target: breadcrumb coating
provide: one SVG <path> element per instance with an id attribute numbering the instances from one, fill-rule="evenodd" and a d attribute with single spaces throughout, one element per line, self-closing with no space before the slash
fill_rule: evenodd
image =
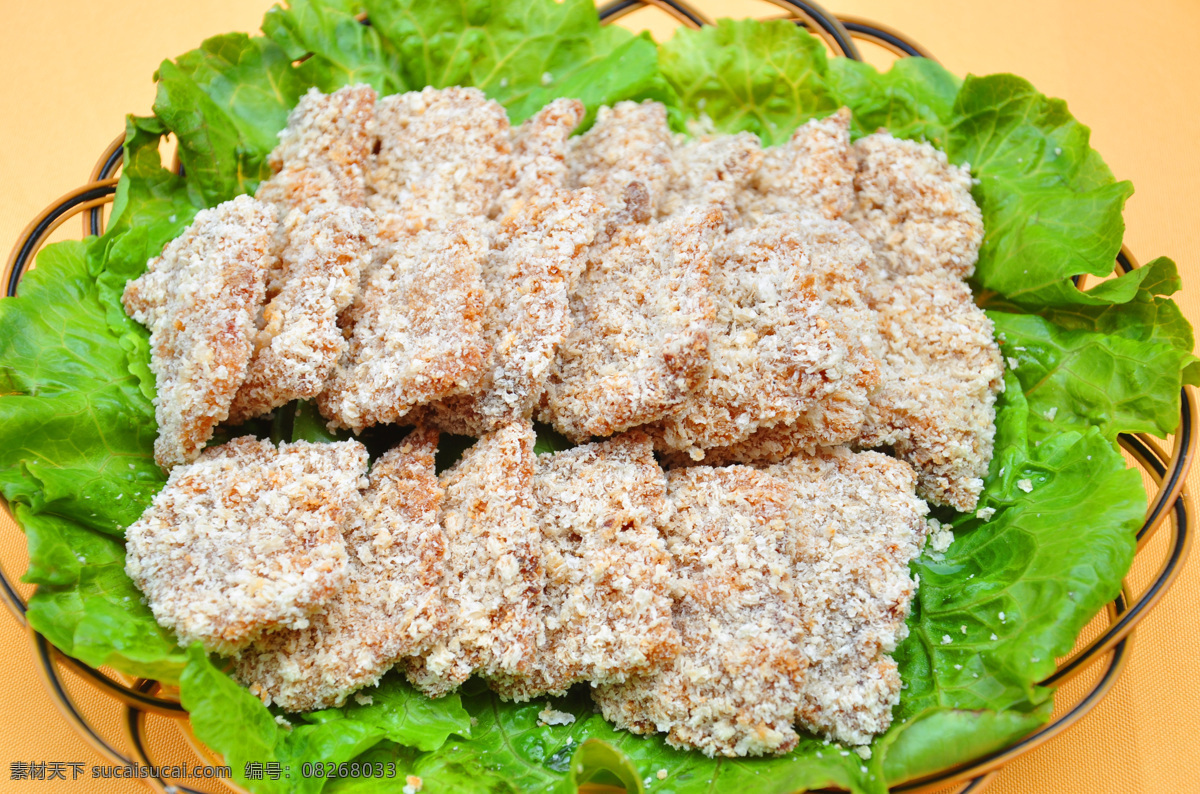
<path id="1" fill-rule="evenodd" d="M 889 132 L 881 131 L 861 139 L 853 145 L 859 168 L 854 180 L 856 205 L 848 218 L 871 246 L 881 264 L 893 273 L 905 275 L 941 271 L 965 278 L 973 274 L 983 236 L 982 214 L 971 196 L 972 181 L 969 170 L 949 163 L 945 154 L 926 143 L 894 138 Z"/>
<path id="2" fill-rule="evenodd" d="M 592 188 L 608 207 L 620 207 L 627 184 L 639 181 L 648 193 L 651 216 L 657 215 L 676 176 L 673 139 L 667 123 L 665 105 L 648 100 L 640 103 L 624 101 L 598 111 L 595 123 L 586 133 L 574 139 L 568 161 L 570 186 Z"/>
<path id="3" fill-rule="evenodd" d="M 672 624 L 672 563 L 659 529 L 669 515 L 665 477 L 654 459 L 652 446 L 646 434 L 635 431 L 609 440 L 538 457 L 534 486 L 536 520 L 541 532 L 546 581 L 540 608 L 546 625 L 545 640 L 538 649 L 528 671 L 519 676 L 497 676 L 490 683 L 505 697 L 524 701 L 542 694 L 564 694 L 572 684 L 586 680 L 595 685 L 624 681 L 627 676 L 660 667 L 679 652 L 679 637 Z"/>
<path id="4" fill-rule="evenodd" d="M 364 165 L 368 161 L 375 143 L 374 114 L 376 92 L 369 85 L 355 84 L 325 95 L 314 87 L 309 89 L 289 115 L 286 128 L 279 135 L 280 141 L 267 158 L 274 175 L 259 186 L 255 196 L 261 201 L 281 205 L 283 212 L 294 209 L 306 212 L 322 203 L 339 203 L 357 207 L 365 207 L 366 189 Z"/>
<path id="5" fill-rule="evenodd" d="M 275 264 L 272 241 L 277 221 L 272 206 L 241 195 L 214 208 L 200 211 L 188 228 L 148 262 L 146 274 L 126 284 L 122 300 L 127 313 L 150 330 L 151 368 L 156 378 L 157 395 L 154 400 L 158 432 L 154 447 L 156 461 L 164 468 L 195 460 L 218 424 L 228 417 L 230 405 L 246 377 L 253 350 L 256 312 L 264 299 L 267 273 Z"/>
<path id="6" fill-rule="evenodd" d="M 484 374 L 490 348 L 483 334 L 485 302 L 481 268 L 489 253 L 487 237 L 478 223 L 467 219 L 444 230 L 424 230 L 398 239 L 389 258 L 369 273 L 363 288 L 341 320 L 350 335 L 346 349 L 317 398 L 318 408 L 334 427 L 346 427 L 358 432 L 373 424 L 398 421 L 418 405 L 475 387 Z"/>
<path id="7" fill-rule="evenodd" d="M 587 248 L 594 238 L 602 207 L 590 190 L 564 190 L 538 195 L 519 205 L 501 221 L 482 271 L 487 298 L 483 316 L 483 335 L 492 351 L 476 390 L 432 404 L 423 420 L 449 433 L 478 436 L 513 421 L 529 419 L 542 397 L 557 348 L 570 331 L 569 291 L 584 269 Z"/>
<path id="8" fill-rule="evenodd" d="M 729 228 L 738 225 L 739 217 L 738 201 L 763 162 L 763 153 L 757 136 L 744 132 L 731 135 L 703 136 L 688 140 L 677 140 L 674 150 L 675 171 L 661 210 L 664 215 L 673 215 L 695 205 L 717 205 L 725 215 Z"/>
<path id="9" fill-rule="evenodd" d="M 571 299 L 572 331 L 558 348 L 554 369 L 547 385 L 547 402 L 541 416 L 577 443 L 591 436 L 604 436 L 659 419 L 679 404 L 709 373 L 709 327 L 715 316 L 709 285 L 714 236 L 724 222 L 720 209 L 698 207 L 664 221 L 635 224 L 609 224 L 604 243 L 595 245 L 589 255 L 590 263 Z"/>
<path id="10" fill-rule="evenodd" d="M 433 465 L 438 433 L 419 429 L 375 462 L 358 514 L 349 517 L 345 540 L 349 558 L 345 586 L 325 605 L 310 615 L 307 628 L 278 630 L 261 636 L 241 653 L 233 669 L 234 676 L 267 704 L 273 703 L 291 712 L 341 706 L 351 692 L 375 683 L 399 658 L 423 651 L 433 633 L 443 630 L 446 619 L 441 601 L 441 568 L 445 545 L 438 519 L 442 496 Z"/>
<path id="11" fill-rule="evenodd" d="M 441 475 L 440 483 L 445 492 L 441 518 L 446 547 L 443 584 L 448 627 L 430 650 L 407 661 L 408 678 L 416 687 L 432 697 L 442 696 L 466 680 L 475 669 L 492 676 L 525 674 L 545 629 L 536 605 L 540 602 L 545 579 L 540 536 L 534 514 L 534 434 L 530 422 L 513 422 L 485 436 L 465 452 L 461 460 Z"/>
<path id="12" fill-rule="evenodd" d="M 695 467 L 668 472 L 668 490 L 674 509 L 665 528 L 667 546 L 681 581 L 674 615 L 681 648 L 679 655 L 655 672 L 593 689 L 593 695 L 604 716 L 618 727 L 637 733 L 665 732 L 668 745 L 696 748 L 708 755 L 744 756 L 789 751 L 799 740 L 792 723 L 800 703 L 808 662 L 801 648 L 802 628 L 796 609 L 799 584 L 794 574 L 794 563 L 810 540 L 796 525 L 802 519 L 791 488 L 785 480 L 746 466 L 723 468 Z"/>
<path id="13" fill-rule="evenodd" d="M 300 441 L 275 447 L 268 441 L 245 436 L 204 451 L 196 462 L 176 467 L 145 513 L 126 531 L 126 572 L 145 595 L 158 624 L 175 631 L 182 646 L 200 640 L 209 651 L 233 654 L 264 631 L 280 627 L 305 628 L 311 612 L 334 598 L 345 582 L 348 561 L 342 528 L 358 509 L 368 461 L 366 448 L 354 440 L 323 445 Z"/>
<path id="14" fill-rule="evenodd" d="M 991 320 L 975 304 L 969 287 L 954 275 L 938 271 L 912 275 L 890 276 L 878 272 L 869 292 L 869 300 L 878 317 L 878 335 L 874 341 L 881 364 L 882 386 L 871 396 L 866 425 L 857 443 L 864 447 L 890 445 L 897 456 L 911 463 L 918 473 L 918 492 L 927 499 L 968 512 L 975 508 L 993 452 L 996 395 L 1003 387 L 1003 363 Z"/>
<path id="15" fill-rule="evenodd" d="M 743 443 L 759 429 L 783 424 L 796 427 L 799 443 L 828 445 L 847 442 L 858 436 L 867 408 L 867 395 L 878 383 L 878 365 L 859 337 L 875 324 L 861 297 L 866 282 L 868 250 L 849 226 L 811 213 L 767 215 L 758 226 L 735 229 L 717 246 L 712 278 L 716 317 L 710 341 L 711 374 L 674 412 L 663 419 L 655 436 L 666 450 L 679 450 L 698 460 L 706 459 L 704 450 Z"/>
<path id="16" fill-rule="evenodd" d="M 505 187 L 490 215 L 502 217 L 514 209 L 517 203 L 526 201 L 533 197 L 567 187 L 568 167 L 566 157 L 570 147 L 570 136 L 585 116 L 584 104 L 575 99 L 560 98 L 552 101 L 510 134 L 512 152 L 504 178 Z"/>
<path id="17" fill-rule="evenodd" d="M 255 353 L 248 366 L 247 375 L 230 408 L 229 420 L 236 422 L 263 414 L 294 399 L 316 397 L 347 345 L 338 324 L 338 314 L 348 306 L 359 289 L 360 276 L 373 257 L 374 217 L 366 210 L 350 206 L 322 204 L 305 213 L 294 209 L 283 222 L 287 243 L 281 255 L 280 290 L 263 308 L 262 323 L 255 339 Z"/>
<path id="18" fill-rule="evenodd" d="M 909 574 L 909 563 L 919 554 L 927 533 L 926 504 L 914 495 L 915 474 L 908 464 L 875 452 L 853 453 L 843 447 L 823 450 L 816 456 L 800 455 L 767 470 L 789 482 L 795 490 L 798 529 L 806 536 L 807 555 L 799 560 L 795 570 L 796 594 L 802 625 L 798 640 L 809 665 L 795 719 L 803 728 L 848 745 L 865 745 L 891 725 L 891 709 L 899 700 L 901 681 L 891 654 L 908 633 L 906 622 L 917 586 Z"/>
<path id="19" fill-rule="evenodd" d="M 382 237 L 389 240 L 424 229 L 442 229 L 459 218 L 486 215 L 501 191 L 511 157 L 510 127 L 504 108 L 475 88 L 452 87 L 441 89 L 432 88 L 386 97 L 377 102 L 375 114 L 380 149 L 368 168 L 368 206 L 378 215 Z"/>
<path id="20" fill-rule="evenodd" d="M 844 107 L 826 118 L 811 120 L 797 129 L 787 143 L 767 149 L 761 165 L 753 176 L 752 189 L 738 194 L 739 207 L 748 220 L 756 220 L 765 215 L 809 210 L 818 212 L 830 220 L 841 218 L 852 209 L 855 200 L 854 189 L 856 163 L 849 136 L 850 111 Z"/>

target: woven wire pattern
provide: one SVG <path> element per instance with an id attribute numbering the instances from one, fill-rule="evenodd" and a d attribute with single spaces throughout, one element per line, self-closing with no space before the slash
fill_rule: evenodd
<path id="1" fill-rule="evenodd" d="M 1167 550 L 1149 584 L 1137 595 L 1123 582 L 1122 593 L 1106 606 L 1107 624 L 1095 638 L 1064 660 L 1040 685 L 1058 687 L 1085 671 L 1100 671 L 1086 691 L 1057 718 L 1013 744 L 964 764 L 891 787 L 893 792 L 934 792 L 958 783 L 957 794 L 981 791 L 1004 764 L 1067 730 L 1104 698 L 1122 672 L 1131 654 L 1134 629 L 1166 592 L 1180 572 L 1191 545 L 1194 509 L 1184 483 L 1195 453 L 1200 425 L 1192 387 L 1182 388 L 1180 421 L 1169 452 L 1147 434 L 1121 434 L 1120 446 L 1155 486 L 1143 525 L 1137 535 L 1139 561 L 1153 536 L 1165 523 L 1169 528 Z M 68 723 L 106 759 L 117 764 L 154 765 L 147 733 L 148 715 L 167 718 L 180 731 L 201 764 L 220 764 L 220 759 L 192 735 L 187 714 L 176 694 L 154 681 L 107 673 L 64 655 L 26 623 L 26 603 L 5 571 L 0 569 L 0 594 L 15 619 L 27 629 L 38 669 L 49 695 Z M 82 215 L 82 235 L 103 234 L 105 205 L 112 202 L 121 165 L 123 136 L 119 136 L 103 151 L 86 184 L 62 196 L 31 221 L 18 238 L 1 276 L 6 297 L 16 297 L 20 280 L 49 236 L 71 217 Z M 928 51 L 891 28 L 857 18 L 834 16 L 814 3 L 797 0 L 769 0 L 783 12 L 778 18 L 792 20 L 821 38 L 834 55 L 863 60 L 855 40 L 879 46 L 898 57 L 934 57 Z M 107 696 L 120 711 L 124 752 L 85 715 L 66 684 L 65 671 Z M 699 10 L 681 0 L 616 0 L 597 9 L 602 23 L 610 23 L 636 10 L 652 6 L 687 28 L 713 23 Z M 208 792 L 153 776 L 142 779 L 152 790 L 204 794 Z M 1113 271 L 1128 272 L 1138 266 L 1131 252 L 1122 247 Z M 244 791 L 231 781 L 222 779 L 222 790 Z M 612 789 L 584 786 L 594 792 Z"/>

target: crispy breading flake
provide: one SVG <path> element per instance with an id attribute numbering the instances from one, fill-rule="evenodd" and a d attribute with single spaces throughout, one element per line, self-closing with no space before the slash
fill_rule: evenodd
<path id="1" fill-rule="evenodd" d="M 901 682 L 889 654 L 907 634 L 905 622 L 915 588 L 907 567 L 924 542 L 926 505 L 912 493 L 916 477 L 908 465 L 875 453 L 853 453 L 841 446 L 765 468 L 695 466 L 668 473 L 669 492 L 675 511 L 666 528 L 667 542 L 681 580 L 675 614 L 682 652 L 663 670 L 594 690 L 605 717 L 635 732 L 666 731 L 668 744 L 732 756 L 787 752 L 799 740 L 792 723 L 839 741 L 861 745 L 888 727 Z"/>
<path id="2" fill-rule="evenodd" d="M 645 673 L 669 661 L 679 651 L 679 637 L 672 624 L 672 565 L 659 529 L 668 516 L 665 478 L 654 459 L 650 439 L 635 431 L 607 441 L 538 457 L 534 486 L 537 523 L 541 532 L 546 581 L 541 607 L 546 627 L 545 641 L 538 649 L 529 670 L 522 675 L 493 677 L 492 686 L 504 696 L 523 701 L 546 693 L 563 694 L 572 684 L 586 680 L 595 685 L 618 682 L 635 673 Z"/>
<path id="3" fill-rule="evenodd" d="M 474 221 L 463 221 L 444 231 L 426 230 L 398 239 L 389 259 L 370 272 L 364 287 L 341 321 L 350 329 L 349 344 L 317 400 L 321 412 L 336 427 L 349 427 L 357 432 L 376 423 L 395 422 L 418 405 L 473 388 L 484 375 L 489 349 L 483 333 L 484 292 L 480 269 L 489 252 L 486 236 Z"/>
<path id="4" fill-rule="evenodd" d="M 862 299 L 869 251 L 848 225 L 809 213 L 766 216 L 758 226 L 733 230 L 717 248 L 711 282 L 716 315 L 710 340 L 711 374 L 674 413 L 664 418 L 656 437 L 665 448 L 686 452 L 695 460 L 704 459 L 704 450 L 738 444 L 760 429 L 784 424 L 795 427 L 801 439 L 821 444 L 844 443 L 856 437 L 863 421 L 869 391 L 878 383 L 878 365 L 859 337 L 875 324 Z"/>
<path id="5" fill-rule="evenodd" d="M 716 206 L 698 207 L 664 221 L 635 224 L 609 224 L 604 243 L 597 243 L 589 254 L 591 262 L 571 300 L 572 330 L 558 349 L 542 416 L 568 437 L 580 442 L 590 436 L 604 436 L 659 419 L 684 400 L 708 373 L 708 328 L 715 315 L 708 288 L 715 231 L 723 226 L 723 216 Z"/>
<path id="6" fill-rule="evenodd" d="M 345 583 L 347 560 L 342 528 L 358 508 L 367 466 L 367 450 L 356 440 L 319 445 L 302 441 L 278 446 L 246 436 L 204 451 L 196 462 L 176 467 L 145 513 L 126 531 L 126 572 L 145 595 L 158 623 L 174 631 L 183 645 L 200 640 L 208 650 L 230 655 L 264 632 L 278 627 L 304 628 L 312 611 L 331 601 Z"/>
<path id="7" fill-rule="evenodd" d="M 242 652 L 233 669 L 234 676 L 268 704 L 272 702 L 289 711 L 305 711 L 342 705 L 351 692 L 376 682 L 399 658 L 423 651 L 434 633 L 443 630 L 446 618 L 440 593 L 444 541 L 438 520 L 442 494 L 433 466 L 438 433 L 418 429 L 374 463 L 360 509 L 349 521 L 345 541 L 349 557 L 345 586 L 323 607 L 311 614 L 307 628 L 278 630 L 261 636 Z"/>
<path id="8" fill-rule="evenodd" d="M 155 460 L 165 468 L 195 460 L 218 424 L 227 418 L 231 403 L 244 380 L 253 350 L 256 313 L 264 298 L 266 277 L 275 262 L 272 241 L 277 221 L 272 206 L 241 195 L 212 209 L 200 211 L 189 228 L 165 246 L 161 255 L 150 260 L 145 274 L 127 283 L 122 300 L 127 313 L 150 329 L 151 369 L 156 377 L 157 394 L 155 401 L 158 436 L 155 442 Z"/>
<path id="9" fill-rule="evenodd" d="M 482 272 L 488 299 L 483 317 L 484 337 L 491 346 L 491 356 L 485 367 L 485 373 L 475 391 L 432 404 L 424 420 L 450 433 L 478 436 L 512 421 L 528 419 L 542 398 L 556 349 L 570 331 L 569 289 L 579 280 L 588 247 L 595 235 L 601 207 L 590 190 L 564 190 L 536 196 L 518 206 L 501 221 Z"/>
<path id="10" fill-rule="evenodd" d="M 267 158 L 274 175 L 259 186 L 256 196 L 259 200 L 281 205 L 284 211 L 295 209 L 305 212 L 322 203 L 339 203 L 363 208 L 366 198 L 365 168 L 375 143 L 374 124 L 375 90 L 368 85 L 358 84 L 344 87 L 330 94 L 324 94 L 314 87 L 309 90 L 289 115 L 286 128 L 280 133 L 280 142 Z"/>
<path id="11" fill-rule="evenodd" d="M 850 111 L 842 107 L 838 112 L 822 119 L 813 119 L 797 129 L 787 143 L 767 149 L 762 164 L 753 177 L 753 189 L 739 193 L 738 203 L 746 219 L 754 220 L 769 214 L 798 212 L 804 210 L 816 211 L 831 220 L 843 217 L 854 206 L 854 184 L 856 165 L 849 135 Z"/>
<path id="12" fill-rule="evenodd" d="M 361 273 L 373 257 L 371 245 L 375 230 L 374 217 L 366 210 L 349 206 L 322 204 L 305 213 L 294 209 L 283 222 L 287 243 L 281 255 L 280 291 L 266 304 L 247 375 L 230 408 L 230 419 L 235 422 L 263 414 L 294 399 L 315 397 L 347 345 L 338 323 L 338 314 L 349 305 L 358 290 Z"/>
<path id="13" fill-rule="evenodd" d="M 648 100 L 641 103 L 626 101 L 598 110 L 595 124 L 584 134 L 574 139 L 568 162 L 572 187 L 591 187 L 607 206 L 620 206 L 627 184 L 640 181 L 647 192 L 651 214 L 656 216 L 676 176 L 673 141 L 667 122 L 665 105 Z"/>
<path id="14" fill-rule="evenodd" d="M 585 107 L 576 99 L 561 98 L 553 100 L 532 117 L 510 133 L 512 152 L 504 178 L 505 186 L 490 215 L 502 217 L 512 210 L 517 202 L 525 201 L 534 196 L 567 187 L 568 166 L 566 161 L 571 134 L 585 116 Z"/>
<path id="15" fill-rule="evenodd" d="M 379 217 L 381 236 L 391 240 L 422 229 L 443 229 L 459 218 L 485 215 L 498 197 L 510 165 L 511 148 L 508 118 L 503 107 L 475 88 L 454 88 L 430 89 L 386 97 L 377 102 L 375 115 L 380 147 L 368 174 L 368 205 Z"/>
<path id="16" fill-rule="evenodd" d="M 460 461 L 441 475 L 440 482 L 445 492 L 441 519 L 446 547 L 443 587 L 449 624 L 432 649 L 407 661 L 408 676 L 415 686 L 434 697 L 448 693 L 478 669 L 486 675 L 515 675 L 527 672 L 544 629 L 536 604 L 540 601 L 545 580 L 540 537 L 534 515 L 533 483 L 535 466 L 533 428 L 528 422 L 513 422 L 482 438 L 464 454 Z"/>
<path id="17" fill-rule="evenodd" d="M 677 141 L 674 153 L 676 162 L 675 171 L 662 208 L 663 214 L 673 215 L 693 206 L 714 204 L 720 207 L 730 228 L 736 225 L 739 217 L 738 200 L 763 162 L 763 153 L 757 136 L 750 133 L 739 133 L 734 135 L 704 136 L 685 141 Z"/>
<path id="18" fill-rule="evenodd" d="M 795 525 L 801 519 L 791 487 L 780 478 L 741 465 L 727 468 L 695 467 L 669 472 L 668 487 L 674 510 L 665 529 L 667 547 L 675 563 L 681 595 L 673 612 L 682 647 L 678 656 L 657 671 L 592 690 L 605 718 L 634 733 L 666 732 L 668 743 L 676 747 L 695 747 L 710 755 L 754 755 L 791 750 L 799 739 L 792 724 L 800 703 L 808 662 L 801 649 L 802 627 L 796 608 L 799 585 L 794 574 L 794 561 L 805 552 L 796 548 L 810 541 Z"/>
<path id="19" fill-rule="evenodd" d="M 975 304 L 969 287 L 954 275 L 937 271 L 896 277 L 877 272 L 869 294 L 880 324 L 874 341 L 881 364 L 882 386 L 871 396 L 866 425 L 857 443 L 864 447 L 888 445 L 918 471 L 918 490 L 925 498 L 969 512 L 975 508 L 992 455 L 995 430 L 995 399 L 1003 384 L 1003 364 L 990 319 Z"/>
<path id="20" fill-rule="evenodd" d="M 915 474 L 907 464 L 874 452 L 852 453 L 845 448 L 833 448 L 814 456 L 798 456 L 767 470 L 794 486 L 799 528 L 807 538 L 808 554 L 797 562 L 795 583 L 802 625 L 799 643 L 809 664 L 796 719 L 806 729 L 852 746 L 866 744 L 890 727 L 892 706 L 898 703 L 901 683 L 895 662 L 889 654 L 908 633 L 906 621 L 917 586 L 909 575 L 909 563 L 919 554 L 928 530 L 924 517 L 929 509 L 914 493 Z"/>
<path id="21" fill-rule="evenodd" d="M 894 274 L 912 274 L 942 271 L 961 277 L 972 276 L 983 236 L 982 214 L 971 196 L 972 180 L 968 169 L 948 163 L 946 155 L 927 143 L 898 139 L 883 131 L 862 138 L 853 145 L 859 166 L 855 179 L 856 205 L 848 218 L 871 246 L 882 265 Z"/>

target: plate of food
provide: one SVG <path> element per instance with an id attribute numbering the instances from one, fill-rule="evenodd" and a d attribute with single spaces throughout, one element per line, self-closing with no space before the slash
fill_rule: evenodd
<path id="1" fill-rule="evenodd" d="M 607 783 L 647 791 L 846 789 L 865 793 L 952 779 L 996 761 L 1051 721 L 1054 686 L 1085 624 L 1115 599 L 1120 613 L 1091 654 L 1116 647 L 1138 614 L 1118 599 L 1138 545 L 1172 510 L 1179 490 L 1166 484 L 1147 519 L 1147 493 L 1117 440 L 1148 433 L 1191 444 L 1189 386 L 1200 376 L 1189 326 L 1169 296 L 1181 286 L 1169 258 L 1117 269 L 1129 183 L 1117 182 L 1067 108 L 1011 74 L 959 79 L 928 58 L 901 59 L 886 72 L 827 52 L 823 40 L 788 21 L 726 21 L 656 42 L 601 23 L 589 2 L 442 6 L 309 0 L 270 10 L 260 36 L 220 35 L 159 68 L 153 116 L 128 118 L 117 179 L 87 188 L 116 194 L 109 219 L 85 239 L 48 245 L 0 305 L 5 436 L 0 485 L 30 544 L 28 625 L 79 664 L 134 675 L 141 704 L 178 715 L 251 791 L 562 790 Z M 810 8 L 808 26 L 845 50 L 846 29 Z M 158 153 L 165 136 L 178 144 L 173 166 Z"/>

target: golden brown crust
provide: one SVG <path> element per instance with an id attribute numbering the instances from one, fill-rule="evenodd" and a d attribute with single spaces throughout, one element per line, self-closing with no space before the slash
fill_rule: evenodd
<path id="1" fill-rule="evenodd" d="M 657 420 L 677 406 L 707 376 L 709 327 L 715 315 L 709 291 L 713 238 L 724 222 L 719 208 L 695 208 L 661 222 L 621 225 L 610 220 L 603 243 L 598 242 L 589 253 L 590 263 L 571 299 L 572 331 L 557 350 L 555 366 L 548 383 L 543 418 L 574 441 L 610 434 Z"/>
<path id="2" fill-rule="evenodd" d="M 482 271 L 488 301 L 483 312 L 483 336 L 492 352 L 476 390 L 432 404 L 422 420 L 449 433 L 477 436 L 511 422 L 529 419 L 542 396 L 556 349 L 570 330 L 569 290 L 583 269 L 587 247 L 594 238 L 601 208 L 589 190 L 562 191 L 540 194 L 516 206 L 500 223 Z"/>
<path id="3" fill-rule="evenodd" d="M 739 133 L 732 135 L 704 136 L 684 141 L 677 141 L 673 153 L 675 164 L 671 182 L 661 209 L 663 215 L 674 215 L 696 205 L 717 205 L 724 214 L 729 228 L 739 225 L 738 199 L 748 187 L 751 180 L 759 170 L 764 156 L 757 136 L 749 133 Z"/>
<path id="4" fill-rule="evenodd" d="M 256 196 L 259 200 L 280 205 L 282 214 L 294 208 L 305 212 L 322 203 L 338 203 L 358 207 L 365 206 L 366 192 L 364 165 L 368 160 L 375 142 L 374 125 L 375 91 L 368 85 L 358 84 L 344 87 L 330 94 L 324 94 L 314 87 L 309 90 L 289 115 L 286 128 L 280 133 L 280 142 L 267 158 L 274 175 L 259 186 Z"/>
<path id="5" fill-rule="evenodd" d="M 865 284 L 868 251 L 847 224 L 808 213 L 766 216 L 758 226 L 733 230 L 717 248 L 711 286 L 717 314 L 710 340 L 712 374 L 655 430 L 656 440 L 666 450 L 675 450 L 706 461 L 705 450 L 745 443 L 758 429 L 786 425 L 795 427 L 804 443 L 835 444 L 857 437 L 867 408 L 867 395 L 878 382 L 877 363 L 859 338 L 875 321 L 860 297 Z M 741 445 L 748 459 L 755 460 L 753 446 Z"/>
<path id="6" fill-rule="evenodd" d="M 358 508 L 367 466 L 367 450 L 356 441 L 317 445 L 302 441 L 278 446 L 246 436 L 204 451 L 197 462 L 176 467 L 152 504 L 126 532 L 126 572 L 145 595 L 158 623 L 174 631 L 183 645 L 200 640 L 210 652 L 234 653 L 267 629 L 306 626 L 310 612 L 333 599 L 345 581 L 347 558 L 342 528 Z"/>
<path id="7" fill-rule="evenodd" d="M 853 208 L 856 163 L 849 136 L 850 111 L 843 107 L 836 113 L 822 119 L 813 119 L 796 130 L 786 144 L 766 150 L 761 166 L 754 175 L 752 188 L 738 194 L 739 208 L 748 222 L 754 222 L 768 214 L 815 211 L 831 220 L 841 218 Z"/>
<path id="8" fill-rule="evenodd" d="M 657 214 L 676 176 L 672 136 L 668 127 L 665 106 L 648 100 L 641 103 L 626 101 L 599 110 L 595 123 L 586 133 L 574 139 L 568 163 L 570 171 L 569 184 L 573 187 L 588 187 L 593 189 L 602 202 L 611 207 L 620 206 L 627 184 L 640 182 L 647 192 L 652 216 Z"/>
<path id="9" fill-rule="evenodd" d="M 517 203 L 526 201 L 535 196 L 567 187 L 568 166 L 565 157 L 570 149 L 570 135 L 585 116 L 585 107 L 576 99 L 561 98 L 553 100 L 532 117 L 510 133 L 512 152 L 503 177 L 504 188 L 490 214 L 495 217 L 502 217 L 512 211 Z"/>
<path id="10" fill-rule="evenodd" d="M 376 682 L 399 658 L 421 652 L 436 632 L 443 631 L 446 619 L 440 588 L 444 541 L 438 520 L 442 494 L 434 469 L 437 432 L 416 429 L 400 444 L 376 460 L 370 474 L 370 486 L 363 494 L 360 511 L 349 519 L 345 539 L 349 558 L 345 585 L 329 602 L 310 615 L 307 628 L 278 630 L 262 636 L 242 651 L 233 668 L 233 675 L 266 703 L 273 703 L 291 712 L 341 706 L 351 692 Z"/>
<path id="11" fill-rule="evenodd" d="M 281 287 L 264 308 L 253 355 L 244 381 L 230 408 L 230 421 L 238 422 L 267 412 L 292 400 L 316 396 L 347 345 L 337 319 L 357 293 L 361 274 L 373 256 L 371 245 L 375 230 L 374 218 L 368 211 L 344 205 L 318 204 L 306 213 L 293 209 L 282 224 L 286 241 L 276 278 Z"/>
<path id="12" fill-rule="evenodd" d="M 389 240 L 424 229 L 443 229 L 460 218 L 486 215 L 501 191 L 511 157 L 510 127 L 504 108 L 475 88 L 432 88 L 386 97 L 377 102 L 375 117 L 380 148 L 368 168 L 368 206 L 379 216 L 380 235 Z"/>
<path id="13" fill-rule="evenodd" d="M 490 675 L 519 675 L 529 668 L 544 628 L 536 606 L 541 597 L 545 575 L 542 562 L 540 538 L 534 515 L 533 485 L 534 469 L 534 433 L 529 422 L 514 422 L 478 440 L 455 466 L 441 474 L 440 483 L 445 492 L 441 518 L 446 547 L 443 587 L 448 623 L 446 632 L 434 638 L 433 647 L 406 662 L 409 681 L 433 698 L 450 692 L 477 670 Z"/>
<path id="14" fill-rule="evenodd" d="M 484 374 L 490 348 L 483 334 L 485 298 L 480 270 L 489 252 L 486 235 L 473 222 L 463 221 L 443 230 L 424 230 L 398 239 L 388 260 L 372 269 L 361 292 L 341 320 L 349 335 L 349 343 L 318 397 L 318 408 L 334 427 L 347 427 L 358 431 L 378 423 L 398 421 L 417 406 L 474 388 Z"/>
<path id="15" fill-rule="evenodd" d="M 528 670 L 518 676 L 495 676 L 490 684 L 505 697 L 523 701 L 546 693 L 563 694 L 572 684 L 586 680 L 595 685 L 622 681 L 631 674 L 647 672 L 669 661 L 679 651 L 679 637 L 672 624 L 672 564 L 659 530 L 667 516 L 666 479 L 654 460 L 651 444 L 645 435 L 636 431 L 602 442 L 538 457 L 534 486 L 536 520 L 541 533 L 546 581 L 540 607 L 547 631 Z"/>
<path id="16" fill-rule="evenodd" d="M 122 300 L 127 313 L 150 329 L 151 369 L 156 377 L 157 394 L 155 401 L 158 436 L 155 442 L 155 460 L 165 468 L 195 460 L 218 424 L 227 418 L 232 401 L 245 379 L 252 353 L 256 311 L 264 299 L 266 278 L 275 261 L 272 239 L 277 223 L 273 207 L 244 195 L 197 214 L 191 226 L 164 248 L 161 256 L 149 260 L 146 274 L 127 283 Z"/>

